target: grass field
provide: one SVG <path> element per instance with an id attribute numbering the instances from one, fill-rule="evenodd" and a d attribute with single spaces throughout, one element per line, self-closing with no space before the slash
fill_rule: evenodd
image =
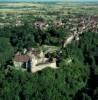
<path id="1" fill-rule="evenodd" d="M 67 13 L 75 13 L 91 15 L 98 15 L 98 3 L 74 3 L 76 2 L 72 3 L 68 3 L 67 1 L 67 3 L 63 2 L 65 3 L 60 2 L 56 3 L 25 3 L 21 2 L 23 3 L 0 3 L 0 23 L 3 22 L 13 22 L 16 18 L 16 17 L 21 15 L 23 17 L 20 19 L 24 20 L 22 19 L 27 19 L 25 20 L 29 19 L 29 20 L 33 18 L 34 17 L 35 19 L 38 15 L 39 16 L 47 20 L 53 19 L 51 20 L 53 20 L 60 16 L 66 17 L 65 16 L 69 14 Z M 13 20 L 10 20 L 11 19 Z"/>

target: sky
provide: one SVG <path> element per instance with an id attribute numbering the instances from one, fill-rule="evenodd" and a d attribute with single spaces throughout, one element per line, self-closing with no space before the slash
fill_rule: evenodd
<path id="1" fill-rule="evenodd" d="M 10 2 L 15 1 L 13 2 L 22 1 L 29 1 L 27 2 L 32 1 L 39 1 L 37 2 L 44 1 L 49 1 L 47 2 L 52 1 L 98 1 L 98 0 L 0 0 L 1 1 L 10 1 L 8 2 L 12 1 Z"/>

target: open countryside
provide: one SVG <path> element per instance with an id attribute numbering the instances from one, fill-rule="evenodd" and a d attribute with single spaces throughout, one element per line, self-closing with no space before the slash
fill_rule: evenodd
<path id="1" fill-rule="evenodd" d="M 40 1 L 36 2 L 0 2 L 0 100 L 98 100 L 98 1 L 87 1 L 83 2 L 75 1 L 76 2 L 68 1 L 45 1 L 41 2 Z"/>

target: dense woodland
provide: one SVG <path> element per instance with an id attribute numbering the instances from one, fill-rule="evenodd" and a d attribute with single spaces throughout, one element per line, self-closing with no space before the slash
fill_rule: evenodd
<path id="1" fill-rule="evenodd" d="M 79 41 L 74 41 L 65 48 L 62 48 L 63 39 L 66 34 L 63 28 L 61 29 L 57 28 L 51 28 L 51 27 L 46 30 L 35 29 L 33 26 L 26 24 L 27 25 L 16 27 L 5 27 L 0 29 L 0 100 L 98 100 L 98 41 L 97 36 L 98 38 L 98 33 L 94 33 L 89 31 L 82 34 Z M 15 54 L 17 51 L 21 51 L 25 48 L 32 47 L 37 47 L 43 45 L 43 44 L 52 45 L 54 45 L 60 47 L 62 51 L 62 53 L 57 52 L 56 56 L 58 60 L 57 62 L 59 69 L 55 70 L 48 69 L 48 68 L 33 74 L 29 72 L 24 72 L 17 70 L 15 70 L 13 66 L 12 59 Z M 70 64 L 66 63 L 68 59 L 72 60 Z"/>

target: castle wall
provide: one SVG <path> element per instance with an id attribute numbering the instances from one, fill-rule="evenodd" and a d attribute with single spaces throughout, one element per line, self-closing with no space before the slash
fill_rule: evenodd
<path id="1" fill-rule="evenodd" d="M 18 62 L 14 61 L 15 70 L 16 69 L 21 69 L 21 67 L 23 63 L 22 62 Z"/>
<path id="2" fill-rule="evenodd" d="M 44 69 L 48 67 L 48 68 L 57 69 L 56 62 L 54 62 L 52 63 L 43 64 L 36 66 L 32 66 L 31 71 L 33 73 Z"/>

